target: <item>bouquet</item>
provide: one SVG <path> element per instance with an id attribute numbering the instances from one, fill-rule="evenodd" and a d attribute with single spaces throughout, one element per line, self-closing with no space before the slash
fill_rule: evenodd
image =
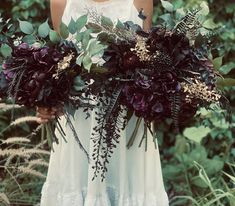
<path id="1" fill-rule="evenodd" d="M 161 25 L 154 26 L 148 33 L 143 31 L 139 26 L 129 22 L 123 23 L 119 21 L 115 24 L 108 18 L 89 11 L 90 22 L 85 14 L 76 21 L 72 19 L 68 26 L 62 23 L 60 35 L 51 29 L 46 22 L 39 27 L 36 41 L 31 43 L 17 42 L 12 46 L 12 55 L 6 59 L 2 66 L 1 81 L 1 95 L 10 97 L 15 103 L 31 107 L 39 106 L 50 107 L 63 103 L 75 108 L 84 106 L 84 112 L 95 109 L 97 125 L 93 129 L 92 139 L 95 145 L 92 157 L 94 161 L 94 178 L 100 174 L 103 181 L 107 169 L 107 165 L 115 147 L 119 142 L 120 130 L 124 129 L 128 123 L 130 116 L 135 115 L 145 121 L 146 132 L 153 121 L 171 118 L 178 133 L 182 123 L 193 117 L 199 106 L 209 106 L 212 102 L 221 106 L 227 105 L 227 100 L 216 87 L 215 81 L 218 76 L 208 55 L 207 42 L 201 45 L 197 43 L 198 30 L 200 26 L 197 16 L 198 10 L 189 12 L 173 29 L 168 29 Z M 21 31 L 29 36 L 35 35 L 35 31 L 29 31 L 30 25 L 26 22 L 20 22 Z M 83 147 L 69 118 L 68 111 L 64 112 L 76 139 L 83 150 L 87 153 Z M 46 127 L 52 136 L 52 141 L 58 141 L 50 128 Z M 56 126 L 64 137 L 63 130 L 57 121 Z M 134 133 L 127 147 L 131 146 L 135 138 Z M 144 133 L 143 139 L 147 137 Z"/>

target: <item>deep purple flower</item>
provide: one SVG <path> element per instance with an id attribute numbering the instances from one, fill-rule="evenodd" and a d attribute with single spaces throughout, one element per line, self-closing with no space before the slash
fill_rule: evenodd
<path id="1" fill-rule="evenodd" d="M 149 89 L 150 88 L 152 84 L 152 80 L 147 80 L 149 79 L 145 80 L 146 79 L 139 77 L 141 78 L 136 79 L 135 84 L 141 88 L 144 89 Z"/>
<path id="2" fill-rule="evenodd" d="M 156 102 L 152 107 L 152 111 L 157 112 L 155 113 L 160 113 L 164 111 L 164 109 L 162 103 L 158 102 Z"/>

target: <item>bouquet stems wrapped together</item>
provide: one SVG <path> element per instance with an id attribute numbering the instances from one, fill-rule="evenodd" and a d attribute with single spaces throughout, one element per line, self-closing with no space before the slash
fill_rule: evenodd
<path id="1" fill-rule="evenodd" d="M 29 23 L 20 21 L 20 27 L 23 33 L 27 35 L 23 38 L 24 42 L 16 42 L 11 47 L 13 52 L 3 63 L 1 77 L 1 96 L 10 97 L 17 104 L 33 107 L 38 106 L 53 107 L 63 103 L 73 108 L 83 107 L 85 112 L 95 110 L 97 124 L 93 129 L 92 139 L 95 145 L 92 157 L 95 161 L 94 167 L 94 179 L 99 173 L 104 180 L 107 169 L 108 160 L 119 141 L 120 135 L 120 130 L 124 129 L 128 123 L 129 118 L 133 115 L 139 117 L 133 134 L 127 146 L 130 147 L 133 143 L 141 118 L 145 123 L 145 133 L 141 142 L 146 138 L 147 128 L 151 128 L 151 123 L 156 120 L 173 119 L 175 129 L 179 132 L 182 124 L 193 116 L 200 106 L 208 106 L 212 103 L 222 106 L 227 104 L 226 99 L 216 87 L 215 82 L 218 75 L 214 69 L 211 61 L 208 57 L 207 42 L 205 41 L 200 45 L 196 44 L 200 26 L 197 16 L 199 11 L 191 11 L 172 29 L 168 29 L 161 25 L 154 26 L 149 33 L 144 32 L 140 27 L 130 22 L 123 23 L 119 21 L 115 24 L 108 18 L 89 12 L 90 17 L 88 22 L 87 15 L 82 16 L 76 21 L 72 19 L 68 26 L 62 23 L 60 35 L 51 29 L 46 22 L 41 25 L 36 32 Z M 66 111 L 65 115 L 68 123 L 82 149 L 86 152 L 80 141 Z M 46 128 L 53 137 L 49 141 L 59 141 L 53 134 L 53 130 L 47 124 Z M 66 136 L 58 121 L 55 125 L 63 137 Z M 31 38 L 30 43 L 25 40 Z"/>

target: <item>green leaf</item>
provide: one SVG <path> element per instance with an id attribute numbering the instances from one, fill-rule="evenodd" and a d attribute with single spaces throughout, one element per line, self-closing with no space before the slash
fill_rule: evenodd
<path id="1" fill-rule="evenodd" d="M 163 0 L 161 0 L 161 3 L 164 9 L 169 12 L 173 12 L 174 11 L 174 7 L 170 2 Z"/>
<path id="2" fill-rule="evenodd" d="M 81 55 L 77 57 L 76 62 L 77 65 L 81 66 L 83 61 L 84 56 L 82 55 Z"/>
<path id="3" fill-rule="evenodd" d="M 203 1 L 200 5 L 201 10 L 198 12 L 198 14 L 203 16 L 207 16 L 209 13 L 210 12 L 209 7 L 207 2 Z"/>
<path id="4" fill-rule="evenodd" d="M 101 24 L 102 26 L 106 26 L 113 27 L 114 25 L 111 19 L 107 17 L 103 16 L 101 18 Z"/>
<path id="5" fill-rule="evenodd" d="M 215 69 L 218 70 L 219 70 L 222 65 L 223 60 L 223 56 L 219 57 L 218 57 L 212 60 L 212 62 L 214 66 Z"/>
<path id="6" fill-rule="evenodd" d="M 201 127 L 194 127 L 186 128 L 183 133 L 183 135 L 189 139 L 194 141 L 198 143 L 200 143 L 202 139 L 208 135 L 211 130 L 209 127 L 199 126 Z"/>
<path id="7" fill-rule="evenodd" d="M 213 19 L 214 18 L 210 18 L 208 19 L 201 25 L 207 29 L 215 29 L 219 27 L 220 27 L 220 25 L 215 23 Z"/>
<path id="8" fill-rule="evenodd" d="M 118 19 L 116 26 L 116 28 L 120 29 L 122 29 L 120 30 L 125 29 L 125 25 Z"/>
<path id="9" fill-rule="evenodd" d="M 11 56 L 12 52 L 12 48 L 8 45 L 6 44 L 2 44 L 0 49 L 1 53 L 3 56 L 3 57 L 7 58 L 5 57 Z"/>
<path id="10" fill-rule="evenodd" d="M 169 13 L 165 14 L 164 14 L 158 17 L 163 20 L 164 20 L 164 21 L 167 25 L 168 26 L 173 26 L 174 24 L 174 23 L 170 14 Z"/>
<path id="11" fill-rule="evenodd" d="M 37 41 L 35 36 L 33 35 L 28 35 L 24 36 L 25 37 L 21 40 L 24 42 L 28 43 L 29 44 L 33 44 Z"/>
<path id="12" fill-rule="evenodd" d="M 174 7 L 174 9 L 179 9 L 184 7 L 184 3 L 183 0 L 175 0 L 173 1 L 172 2 L 172 3 Z"/>
<path id="13" fill-rule="evenodd" d="M 54 42 L 52 43 L 56 43 L 60 42 L 61 38 L 59 34 L 57 34 L 59 33 L 53 30 L 50 30 L 49 35 L 50 41 Z"/>
<path id="14" fill-rule="evenodd" d="M 89 44 L 87 49 L 90 55 L 91 56 L 92 56 L 96 55 L 100 53 L 101 53 L 101 55 L 106 47 L 105 45 L 99 44 L 98 43 L 96 39 L 92 39 Z"/>
<path id="15" fill-rule="evenodd" d="M 93 32 L 89 29 L 85 31 L 84 32 L 82 38 L 82 47 L 85 49 L 87 49 L 88 43 L 89 45 L 90 38 L 91 36 L 89 35 Z"/>
<path id="16" fill-rule="evenodd" d="M 63 39 L 67 39 L 69 35 L 69 33 L 68 26 L 62 22 L 60 26 L 60 34 Z"/>
<path id="17" fill-rule="evenodd" d="M 70 23 L 69 21 L 68 29 L 69 33 L 74 34 L 76 33 L 78 28 L 78 24 L 75 22 L 73 18 L 72 17 Z"/>
<path id="18" fill-rule="evenodd" d="M 225 75 L 229 73 L 234 69 L 235 69 L 235 62 L 230 62 L 226 64 L 221 67 L 220 67 L 219 71 L 223 74 Z"/>
<path id="19" fill-rule="evenodd" d="M 83 58 L 83 62 L 82 62 L 85 69 L 86 69 L 89 73 L 92 65 L 92 61 L 90 56 L 88 55 L 87 55 Z"/>
<path id="20" fill-rule="evenodd" d="M 77 32 L 80 32 L 82 28 L 84 28 L 87 23 L 88 19 L 87 15 L 82 15 L 84 16 L 80 16 L 77 20 L 76 22 L 77 26 Z"/>
<path id="21" fill-rule="evenodd" d="M 109 37 L 107 33 L 103 32 L 99 34 L 98 33 L 97 39 L 102 42 L 106 42 Z"/>
<path id="22" fill-rule="evenodd" d="M 223 89 L 225 87 L 230 87 L 235 86 L 235 79 L 231 78 L 219 78 L 218 80 L 217 78 L 216 84 L 219 88 Z"/>
<path id="23" fill-rule="evenodd" d="M 81 78 L 81 76 L 76 76 L 78 77 L 75 77 L 74 81 L 74 85 L 73 86 L 75 91 L 82 91 L 80 90 L 84 89 L 85 85 L 85 83 Z"/>
<path id="24" fill-rule="evenodd" d="M 29 22 L 25 21 L 18 20 L 19 22 L 19 26 L 21 31 L 26 34 L 32 34 L 34 31 L 33 25 Z"/>
<path id="25" fill-rule="evenodd" d="M 38 35 L 43 38 L 47 37 L 50 31 L 50 27 L 48 23 L 48 21 L 47 19 L 44 23 L 39 26 L 38 31 Z"/>
<path id="26" fill-rule="evenodd" d="M 201 176 L 196 176 L 192 178 L 191 181 L 192 185 L 194 185 L 201 188 L 208 188 L 208 185 L 204 182 L 206 181 L 204 181 L 199 177 Z"/>
<path id="27" fill-rule="evenodd" d="M 185 13 L 184 8 L 180 8 L 176 10 L 176 19 L 180 20 L 181 19 L 186 15 L 186 11 Z"/>
<path id="28" fill-rule="evenodd" d="M 102 31 L 102 27 L 100 25 L 90 22 L 86 25 L 86 28 L 92 30 L 92 33 L 98 33 Z"/>
<path id="29" fill-rule="evenodd" d="M 77 42 L 81 42 L 83 38 L 84 34 L 84 32 L 79 32 L 81 33 L 77 33 L 76 38 Z"/>

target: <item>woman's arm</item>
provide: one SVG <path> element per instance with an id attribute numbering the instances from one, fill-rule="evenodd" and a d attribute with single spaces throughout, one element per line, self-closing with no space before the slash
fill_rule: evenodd
<path id="1" fill-rule="evenodd" d="M 144 13 L 144 14 L 147 18 L 144 20 L 143 27 L 144 30 L 147 31 L 151 28 L 152 24 L 153 7 L 153 0 L 135 0 L 134 5 L 135 3 L 136 8 L 139 10 L 143 9 Z"/>
<path id="2" fill-rule="evenodd" d="M 50 0 L 50 5 L 51 15 L 53 26 L 56 31 L 59 31 L 60 23 L 61 25 L 61 20 L 63 15 L 67 0 Z"/>

